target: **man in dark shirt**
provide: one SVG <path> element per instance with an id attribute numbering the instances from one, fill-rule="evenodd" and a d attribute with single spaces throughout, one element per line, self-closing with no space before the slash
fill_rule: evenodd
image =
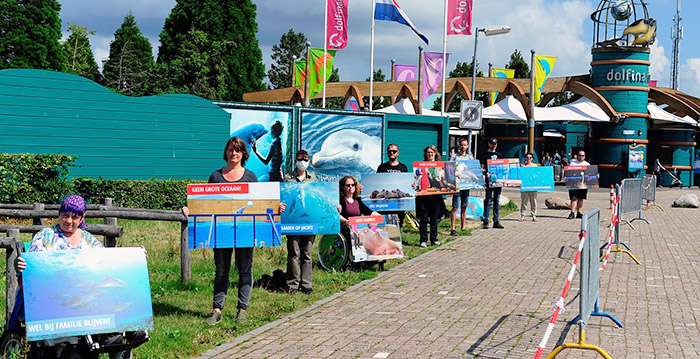
<path id="1" fill-rule="evenodd" d="M 490 208 L 493 203 L 493 228 L 504 228 L 499 221 L 499 203 L 502 187 L 494 183 L 490 183 L 490 174 L 488 171 L 488 166 L 487 161 L 491 159 L 498 159 L 502 158 L 502 154 L 496 151 L 496 149 L 498 142 L 496 138 L 490 138 L 488 142 L 489 149 L 479 156 L 479 159 L 485 179 L 485 196 L 484 207 L 483 228 L 487 230 L 489 220 L 488 220 Z"/>
<path id="2" fill-rule="evenodd" d="M 409 171 L 406 165 L 398 161 L 399 150 L 397 144 L 389 144 L 387 147 L 387 156 L 390 160 L 379 165 L 377 169 L 377 173 L 405 173 Z M 399 223 L 400 229 L 403 225 L 405 215 L 405 211 L 394 211 L 390 212 L 384 212 L 390 214 L 397 214 L 399 219 Z"/>

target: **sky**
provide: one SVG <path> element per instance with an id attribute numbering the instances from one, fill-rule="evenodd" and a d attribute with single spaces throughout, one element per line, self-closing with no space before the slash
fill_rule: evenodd
<path id="1" fill-rule="evenodd" d="M 529 64 L 531 48 L 538 54 L 558 57 L 551 75 L 555 77 L 587 74 L 590 69 L 593 23 L 589 17 L 599 4 L 599 0 L 474 0 L 473 27 L 508 25 L 513 29 L 509 34 L 486 37 L 481 33 L 478 39 L 477 58 L 480 70 L 486 71 L 490 62 L 496 67 L 505 67 L 513 50 L 518 49 Z M 121 24 L 126 13 L 132 12 L 142 32 L 151 42 L 156 53 L 159 43 L 159 34 L 168 15 L 175 4 L 175 0 L 94 0 L 89 2 L 82 0 L 60 0 L 65 39 L 68 23 L 85 26 L 97 32 L 90 39 L 98 66 L 107 57 L 114 32 Z M 390 75 L 391 59 L 400 64 L 416 64 L 418 59 L 418 46 L 423 45 L 425 51 L 443 51 L 443 2 L 423 0 L 396 0 L 418 28 L 431 40 L 428 46 L 406 26 L 394 22 L 376 21 L 375 28 L 374 67 Z M 253 0 L 257 6 L 258 38 L 267 72 L 270 67 L 272 46 L 279 43 L 280 37 L 290 29 L 305 34 L 314 47 L 323 47 L 324 17 L 324 0 L 292 0 L 285 2 L 270 0 Z M 373 0 L 349 0 L 349 38 L 347 47 L 337 53 L 335 63 L 342 81 L 362 81 L 370 76 L 370 31 Z M 692 13 L 700 13 L 700 1 L 681 0 L 681 12 L 684 35 L 680 47 L 680 90 L 700 98 L 700 48 L 697 44 L 700 22 L 692 20 Z M 656 43 L 651 46 L 651 76 L 664 88 L 669 86 L 672 51 L 671 31 L 677 0 L 645 0 L 649 14 L 658 23 Z M 447 51 L 451 54 L 447 69 L 452 70 L 457 62 L 471 61 L 474 50 L 474 35 L 466 36 L 447 36 Z"/>

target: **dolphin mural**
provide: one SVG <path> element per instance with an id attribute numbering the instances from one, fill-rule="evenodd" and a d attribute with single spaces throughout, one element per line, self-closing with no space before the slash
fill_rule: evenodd
<path id="1" fill-rule="evenodd" d="M 312 164 L 315 169 L 355 168 L 361 172 L 374 171 L 380 163 L 381 157 L 381 138 L 367 135 L 359 131 L 351 129 L 344 129 L 333 133 L 326 138 L 321 146 L 321 151 L 313 155 Z"/>
<path id="2" fill-rule="evenodd" d="M 252 122 L 241 126 L 232 131 L 230 137 L 238 137 L 242 139 L 248 146 L 254 141 L 256 141 L 264 135 L 268 133 L 268 130 L 261 124 L 256 122 Z"/>

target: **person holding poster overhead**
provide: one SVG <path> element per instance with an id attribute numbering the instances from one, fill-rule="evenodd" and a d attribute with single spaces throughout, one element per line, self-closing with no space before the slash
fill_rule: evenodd
<path id="1" fill-rule="evenodd" d="M 442 195 L 437 194 L 433 195 L 416 196 L 416 213 L 419 220 L 420 247 L 426 248 L 428 239 L 428 224 L 430 224 L 430 235 L 431 245 L 439 245 L 440 243 L 437 239 L 439 218 L 442 210 L 445 206 Z M 441 161 L 440 153 L 434 145 L 430 145 L 424 149 L 424 161 Z M 421 185 L 421 189 L 430 187 L 429 183 L 430 179 L 426 171 L 421 177 L 421 181 L 426 182 Z"/>
<path id="2" fill-rule="evenodd" d="M 287 246 L 288 254 L 286 276 L 286 282 L 290 293 L 294 294 L 299 290 L 305 294 L 309 294 L 313 292 L 312 271 L 312 252 L 315 235 L 287 235 Z M 295 169 L 291 173 L 287 173 L 284 178 L 286 182 L 316 182 L 316 176 L 312 173 L 307 171 L 310 161 L 310 156 L 308 152 L 302 149 L 296 153 Z M 298 281 L 301 276 L 301 283 Z"/>
<path id="3" fill-rule="evenodd" d="M 532 221 L 537 221 L 536 215 L 537 205 L 537 191 L 521 191 L 521 199 L 520 214 L 519 221 L 523 221 L 525 217 L 525 214 L 528 210 L 528 202 L 529 204 L 529 210 L 532 217 Z M 533 163 L 534 157 L 533 153 L 529 152 L 525 154 L 525 162 L 520 167 L 537 167 L 537 164 Z"/>
<path id="4" fill-rule="evenodd" d="M 571 204 L 571 211 L 567 219 L 582 218 L 582 214 L 581 212 L 583 205 L 584 200 L 587 198 L 587 193 L 588 189 L 586 188 L 584 189 L 575 189 L 569 190 L 569 196 Z M 581 150 L 578 153 L 576 158 L 571 160 L 569 164 L 571 166 L 590 166 L 590 163 L 585 160 L 586 156 L 585 151 Z"/>
<path id="5" fill-rule="evenodd" d="M 408 169 L 406 165 L 398 161 L 399 150 L 398 145 L 394 144 L 389 144 L 387 147 L 387 158 L 390 160 L 379 165 L 376 172 L 379 173 L 407 173 Z M 386 214 L 397 214 L 399 221 L 399 228 L 403 227 L 403 224 L 405 216 L 405 211 L 387 211 Z"/>
<path id="6" fill-rule="evenodd" d="M 230 271 L 232 255 L 235 251 L 235 263 L 238 274 L 238 299 L 236 320 L 241 323 L 247 322 L 247 310 L 252 290 L 253 281 L 252 266 L 254 247 L 240 248 L 213 248 L 215 265 L 213 308 L 212 312 L 205 321 L 208 325 L 214 325 L 220 323 L 223 316 L 222 312 L 230 282 Z M 226 166 L 213 172 L 209 178 L 208 183 L 258 182 L 255 173 L 243 167 L 250 156 L 245 142 L 241 138 L 233 136 L 229 139 L 224 147 L 223 158 L 226 162 Z M 187 207 L 182 207 L 183 215 L 188 216 L 190 212 Z M 280 203 L 280 214 L 284 211 L 286 204 Z"/>
<path id="7" fill-rule="evenodd" d="M 485 178 L 485 196 L 484 207 L 483 228 L 488 229 L 489 219 L 488 221 L 490 207 L 493 206 L 493 228 L 504 229 L 499 220 L 499 203 L 502 187 L 495 183 L 491 183 L 487 161 L 491 159 L 498 159 L 503 158 L 502 154 L 496 151 L 498 143 L 497 138 L 490 138 L 488 142 L 488 150 L 481 154 L 479 158 Z"/>
<path id="8" fill-rule="evenodd" d="M 468 204 L 469 190 L 466 190 L 460 190 L 460 193 L 452 196 L 451 228 L 451 235 L 454 236 L 458 235 L 455 229 L 455 225 L 457 213 L 457 208 L 461 209 L 461 230 L 466 231 L 466 209 Z M 468 153 L 469 145 L 469 140 L 465 137 L 461 137 L 459 140 L 459 145 L 456 152 L 451 155 L 450 161 L 473 160 L 474 158 L 472 155 Z"/>

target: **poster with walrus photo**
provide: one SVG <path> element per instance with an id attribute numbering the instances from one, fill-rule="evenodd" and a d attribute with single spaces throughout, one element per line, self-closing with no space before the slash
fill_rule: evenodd
<path id="1" fill-rule="evenodd" d="M 363 174 L 360 181 L 363 187 L 361 198 L 364 204 L 374 211 L 410 211 L 415 210 L 415 203 L 414 190 L 412 186 L 415 176 L 411 173 L 376 173 L 374 174 Z"/>
<path id="2" fill-rule="evenodd" d="M 599 188 L 598 173 L 598 169 L 597 165 L 592 165 L 588 166 L 564 166 L 565 181 L 566 181 L 565 185 L 568 190 L 595 188 Z"/>

